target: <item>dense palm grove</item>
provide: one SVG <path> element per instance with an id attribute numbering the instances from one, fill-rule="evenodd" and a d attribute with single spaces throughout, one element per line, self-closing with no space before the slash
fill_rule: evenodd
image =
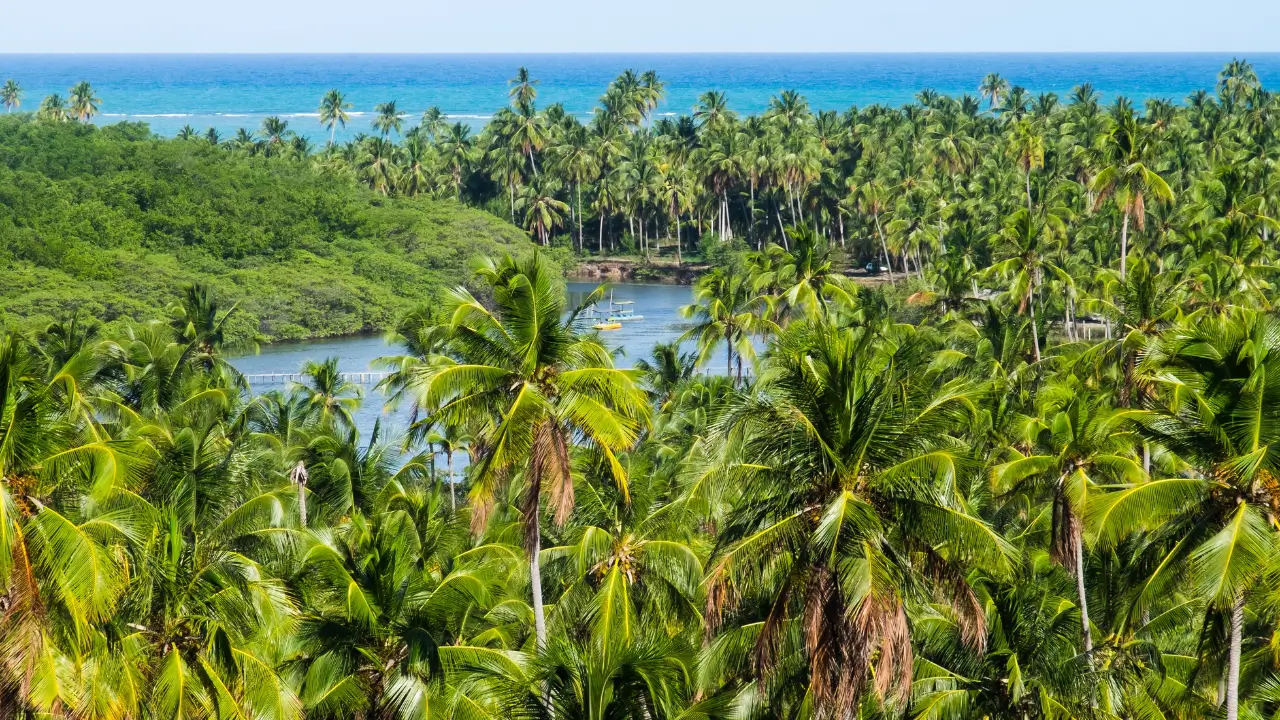
<path id="1" fill-rule="evenodd" d="M 80 318 L 0 340 L 0 709 L 10 717 L 627 718 L 1259 718 L 1280 715 L 1280 322 L 1271 307 L 1276 104 L 1240 62 L 1224 71 L 1218 94 L 1135 113 L 1123 101 L 1103 109 L 1085 88 L 1061 108 L 988 79 L 983 91 L 998 113 L 927 94 L 916 107 L 813 117 L 787 96 L 766 116 L 741 122 L 705 107 L 692 122 L 620 121 L 618 153 L 576 182 L 563 173 L 556 137 L 573 121 L 533 111 L 532 84 L 515 85 L 516 116 L 526 107 L 546 139 L 522 144 L 503 199 L 560 192 L 608 235 L 649 243 L 710 232 L 748 247 L 724 257 L 695 287 L 684 345 L 659 346 L 633 370 L 620 367 L 542 256 L 481 262 L 474 279 L 401 319 L 381 394 L 413 420 L 404 433 L 359 433 L 351 416 L 363 398 L 328 362 L 309 365 L 297 387 L 253 396 L 226 360 L 229 310 L 196 286 L 161 320 L 107 335 Z M 636 173 L 688 183 L 687 204 L 628 204 L 610 188 Z M 840 263 L 854 253 L 880 258 L 900 282 L 879 288 L 853 282 Z M 488 180 L 475 149 L 445 191 L 467 197 Z M 320 154 L 321 165 L 385 140 L 377 137 Z M 619 102 L 607 101 L 584 142 L 590 148 Z M 775 142 L 763 166 L 740 159 Z M 495 143 L 492 124 L 474 148 Z"/>

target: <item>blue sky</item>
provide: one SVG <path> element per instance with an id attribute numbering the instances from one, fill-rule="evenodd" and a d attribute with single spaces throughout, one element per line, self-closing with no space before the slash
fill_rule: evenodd
<path id="1" fill-rule="evenodd" d="M 1280 51 L 1280 0 L 1053 0 L 647 0 L 637 3 L 606 0 L 396 0 L 392 2 L 358 2 L 331 0 L 224 0 L 212 3 L 177 0 L 0 0 L 0 52 L 596 52 L 997 51 Z"/>

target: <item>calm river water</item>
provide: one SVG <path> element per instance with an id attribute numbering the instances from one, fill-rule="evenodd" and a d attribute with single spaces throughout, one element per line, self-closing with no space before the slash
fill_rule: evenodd
<path id="1" fill-rule="evenodd" d="M 620 366 L 631 366 L 636 359 L 648 357 L 655 344 L 674 340 L 684 331 L 688 322 L 679 317 L 678 308 L 691 302 L 691 287 L 678 285 L 640 284 L 619 283 L 612 285 L 614 301 L 632 300 L 636 313 L 645 319 L 624 324 L 623 329 L 601 333 L 609 347 L 622 349 L 622 354 L 617 361 Z M 380 335 L 372 335 L 307 341 L 264 344 L 258 354 L 233 358 L 231 363 L 244 374 L 296 373 L 306 361 L 337 357 L 342 372 L 371 371 L 374 359 L 400 352 L 398 347 L 386 344 Z M 356 419 L 363 438 L 367 438 L 377 420 L 382 417 L 384 431 L 396 432 L 408 425 L 405 412 L 389 414 L 383 410 L 384 399 L 372 386 L 364 387 L 366 395 Z M 570 303 L 575 305 L 596 287 L 595 283 L 569 282 Z M 276 384 L 252 386 L 255 391 L 286 387 Z"/>

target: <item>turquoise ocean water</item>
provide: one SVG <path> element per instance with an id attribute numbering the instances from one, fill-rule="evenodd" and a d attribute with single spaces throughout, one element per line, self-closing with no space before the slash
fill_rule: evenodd
<path id="1" fill-rule="evenodd" d="M 226 136 L 240 127 L 256 129 L 269 114 L 285 117 L 293 130 L 319 143 L 326 138 L 314 111 L 321 95 L 331 87 L 343 90 L 353 105 L 351 122 L 339 137 L 368 132 L 374 104 L 396 99 L 411 124 L 427 106 L 435 105 L 454 118 L 479 126 L 507 99 L 507 82 L 519 66 L 527 66 L 539 83 L 539 105 L 560 101 L 569 112 L 587 117 L 609 81 L 624 69 L 655 70 L 667 84 L 667 99 L 657 112 L 675 115 L 690 112 L 698 95 L 710 88 L 727 92 L 731 106 L 741 112 L 759 112 L 777 93 L 791 88 L 804 94 L 814 108 L 839 110 L 876 103 L 902 105 L 925 87 L 950 95 L 973 93 L 987 72 L 997 72 L 1034 93 L 1051 91 L 1063 95 L 1082 82 L 1091 82 L 1108 100 L 1120 94 L 1139 101 L 1152 96 L 1180 101 L 1197 89 L 1210 89 L 1230 54 L 760 54 L 370 55 L 0 55 L 0 81 L 14 77 L 26 90 L 23 109 L 33 109 L 47 93 L 62 92 L 80 79 L 91 81 L 104 101 L 98 122 L 145 121 L 158 133 L 172 135 L 187 123 L 199 130 L 214 126 Z M 1264 84 L 1280 84 L 1280 54 L 1248 54 Z"/>

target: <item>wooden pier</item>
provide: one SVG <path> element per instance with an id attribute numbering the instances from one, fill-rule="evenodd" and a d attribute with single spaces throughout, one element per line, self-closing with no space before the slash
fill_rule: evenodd
<path id="1" fill-rule="evenodd" d="M 292 382 L 299 383 L 303 381 L 303 374 L 296 372 L 291 373 L 266 373 L 244 374 L 245 381 L 252 385 L 286 384 Z M 363 385 L 371 385 L 381 381 L 392 374 L 388 371 L 367 371 L 363 372 L 342 372 L 338 374 L 345 381 Z"/>

